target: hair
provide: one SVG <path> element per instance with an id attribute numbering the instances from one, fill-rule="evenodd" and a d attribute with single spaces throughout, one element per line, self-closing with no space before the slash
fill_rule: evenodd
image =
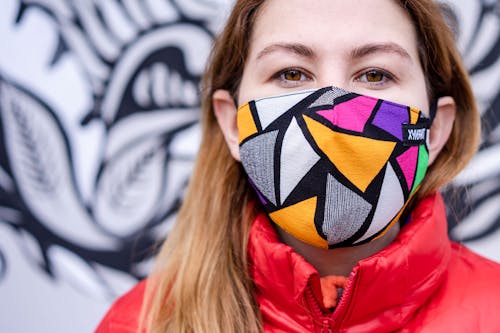
<path id="1" fill-rule="evenodd" d="M 255 200 L 240 164 L 232 158 L 216 120 L 212 104 L 212 95 L 218 89 L 225 89 L 236 97 L 250 44 L 252 29 L 260 7 L 265 0 L 237 0 L 222 32 L 215 41 L 203 80 L 202 99 L 202 138 L 200 148 L 185 199 L 179 212 L 175 226 L 168 236 L 158 256 L 155 268 L 148 281 L 141 317 L 141 327 L 152 333 L 169 332 L 261 332 L 262 326 L 259 309 L 253 295 L 253 284 L 248 268 L 247 247 L 251 223 L 256 215 Z M 451 96 L 455 99 L 457 111 L 451 134 L 445 146 L 428 171 L 416 196 L 415 201 L 439 189 L 461 171 L 475 153 L 479 139 L 479 118 L 467 73 L 455 44 L 454 38 L 441 13 L 439 6 L 431 0 L 398 0 L 399 5 L 409 14 L 417 33 L 420 60 L 427 82 L 427 87 L 432 97 Z"/>

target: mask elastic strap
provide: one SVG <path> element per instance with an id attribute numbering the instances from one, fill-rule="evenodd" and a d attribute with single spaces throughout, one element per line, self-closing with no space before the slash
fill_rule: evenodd
<path id="1" fill-rule="evenodd" d="M 430 106 L 429 115 L 429 127 L 431 126 L 433 122 L 437 111 L 438 99 L 436 99 L 438 98 L 434 99 Z"/>

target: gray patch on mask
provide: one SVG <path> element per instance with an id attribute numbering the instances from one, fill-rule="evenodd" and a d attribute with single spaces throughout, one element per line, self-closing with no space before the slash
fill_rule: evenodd
<path id="1" fill-rule="evenodd" d="M 278 131 L 274 131 L 261 134 L 249 140 L 240 146 L 240 157 L 244 168 L 251 180 L 260 192 L 271 202 L 276 206 L 276 201 L 274 181 L 274 156 L 277 134 L 278 136 Z"/>
<path id="2" fill-rule="evenodd" d="M 341 242 L 351 237 L 361 228 L 372 208 L 372 205 L 351 190 L 340 183 L 332 176 L 328 174 L 326 190 L 324 221 L 322 228 L 323 232 L 327 237 L 328 243 L 331 245 Z"/>

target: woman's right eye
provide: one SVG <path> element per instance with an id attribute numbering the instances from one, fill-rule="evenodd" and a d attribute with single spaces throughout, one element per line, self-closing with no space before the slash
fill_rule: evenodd
<path id="1" fill-rule="evenodd" d="M 284 80 L 291 81 L 300 81 L 303 77 L 303 73 L 297 70 L 288 70 L 282 73 L 282 77 Z"/>
<path id="2" fill-rule="evenodd" d="M 279 80 L 280 83 L 289 86 L 294 86 L 299 84 L 305 81 L 309 81 L 310 79 L 309 75 L 305 74 L 303 70 L 291 68 L 280 71 L 273 76 L 273 79 Z"/>

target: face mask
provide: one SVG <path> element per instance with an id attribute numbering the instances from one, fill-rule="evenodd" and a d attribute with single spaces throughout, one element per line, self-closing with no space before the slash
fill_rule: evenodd
<path id="1" fill-rule="evenodd" d="M 335 87 L 317 89 L 255 100 L 240 107 L 237 115 L 241 162 L 267 214 L 272 221 L 297 239 L 314 246 L 324 248 L 344 247 L 362 244 L 378 238 L 398 220 L 404 208 L 421 183 L 428 167 L 428 133 L 436 106 L 431 107 L 431 118 L 427 118 L 418 109 L 379 99 L 345 91 Z"/>

